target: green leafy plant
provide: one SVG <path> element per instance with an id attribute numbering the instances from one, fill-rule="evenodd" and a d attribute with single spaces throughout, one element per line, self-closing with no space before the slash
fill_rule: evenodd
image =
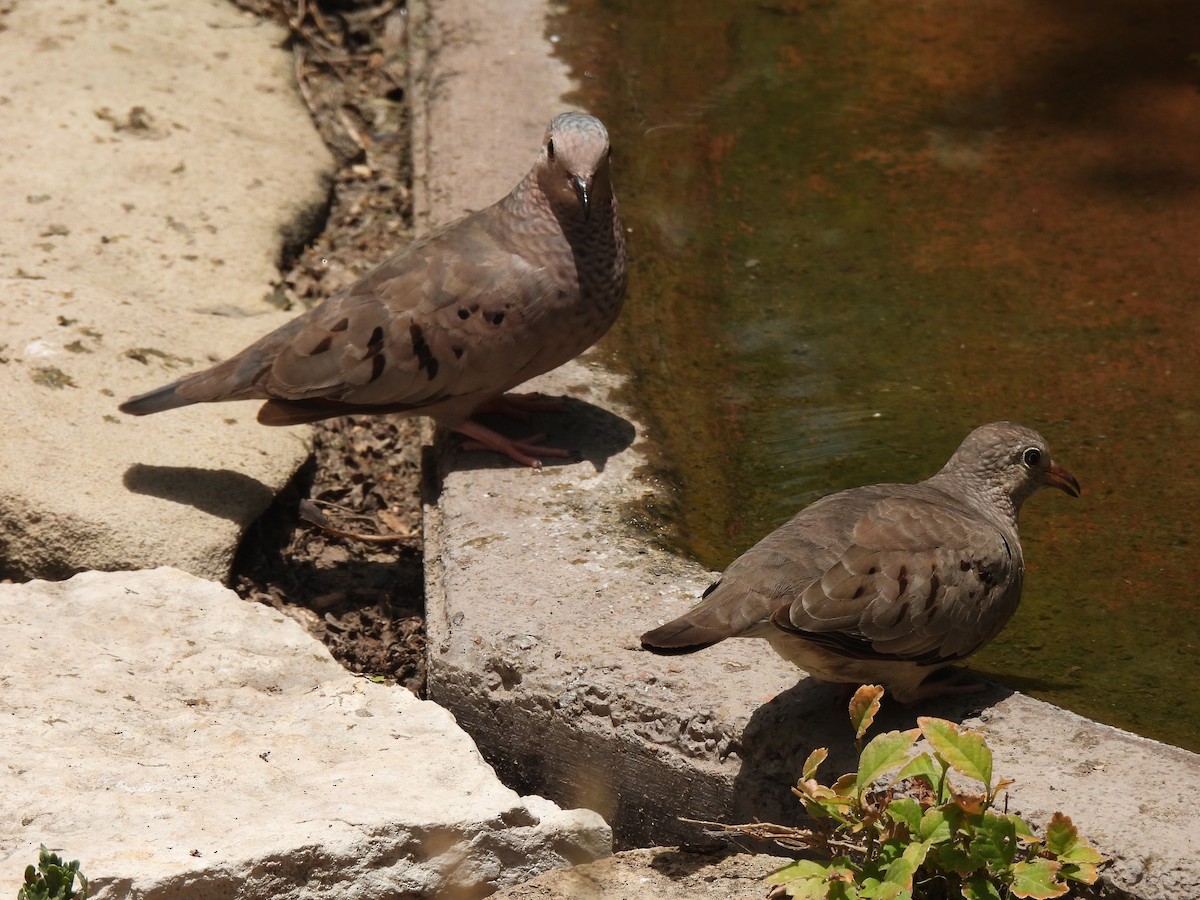
<path id="1" fill-rule="evenodd" d="M 788 848 L 809 850 L 815 858 L 802 858 L 771 875 L 773 898 L 791 897 L 800 900 L 1001 900 L 1005 898 L 1053 898 L 1067 895 L 1073 883 L 1094 884 L 1103 857 L 1080 836 L 1068 816 L 1055 812 L 1040 838 L 1020 816 L 994 811 L 997 795 L 1013 782 L 993 778 L 993 755 L 980 735 L 941 718 L 919 717 L 918 728 L 879 734 L 863 747 L 862 740 L 880 707 L 883 688 L 864 685 L 850 702 L 850 717 L 860 755 L 858 772 L 846 774 L 827 787 L 816 780 L 816 772 L 829 753 L 822 747 L 809 755 L 794 791 L 812 820 L 808 827 L 792 828 L 761 823 L 720 828 L 722 832 L 774 839 Z M 962 785 L 963 778 L 982 786 Z"/>
<path id="2" fill-rule="evenodd" d="M 24 877 L 25 885 L 18 890 L 17 900 L 86 900 L 88 893 L 88 881 L 79 871 L 79 864 L 77 860 L 66 863 L 56 854 L 49 852 L 45 845 L 41 845 L 37 867 L 30 865 L 26 867 Z M 78 892 L 72 887 L 77 876 L 80 883 Z"/>

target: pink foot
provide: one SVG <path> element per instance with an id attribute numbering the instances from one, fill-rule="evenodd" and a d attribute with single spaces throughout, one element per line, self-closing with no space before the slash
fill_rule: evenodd
<path id="1" fill-rule="evenodd" d="M 545 435 L 539 434 L 531 436 L 521 441 L 514 441 L 475 421 L 469 420 L 457 426 L 455 430 L 470 438 L 463 446 L 467 449 L 485 449 L 504 454 L 514 461 L 532 468 L 542 468 L 541 458 L 571 458 L 576 455 L 573 451 L 557 448 L 541 446 L 541 442 L 545 439 Z"/>
<path id="2" fill-rule="evenodd" d="M 498 413 L 525 423 L 530 422 L 532 414 L 543 412 L 562 412 L 566 407 L 562 399 L 546 397 L 538 393 L 515 394 L 507 393 L 485 402 L 475 409 L 474 413 Z"/>

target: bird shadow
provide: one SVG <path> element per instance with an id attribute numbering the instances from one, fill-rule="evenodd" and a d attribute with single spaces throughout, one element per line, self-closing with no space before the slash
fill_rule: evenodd
<path id="1" fill-rule="evenodd" d="M 841 774 L 858 770 L 858 752 L 848 714 L 848 695 L 844 686 L 822 684 L 807 677 L 792 688 L 782 692 L 756 710 L 743 731 L 738 749 L 743 761 L 735 782 L 733 814 L 737 822 L 759 820 L 794 826 L 804 818 L 803 808 L 790 789 L 800 776 L 805 760 L 814 749 L 827 747 L 829 754 L 817 776 L 820 783 L 830 784 Z M 916 728 L 918 716 L 933 716 L 960 723 L 1015 693 L 1011 688 L 985 681 L 982 690 L 975 693 L 948 696 L 906 706 L 886 697 L 865 740 L 883 732 Z"/>
<path id="2" fill-rule="evenodd" d="M 520 440 L 534 433 L 545 433 L 545 446 L 570 449 L 572 456 L 568 458 L 543 457 L 543 468 L 556 468 L 588 461 L 598 473 L 603 471 L 609 459 L 631 446 L 636 438 L 636 429 L 629 420 L 591 402 L 568 396 L 546 398 L 561 401 L 565 407 L 560 411 L 534 414 L 530 423 L 518 421 L 501 414 L 491 413 L 478 416 L 478 421 L 511 439 Z M 513 468 L 519 464 L 495 452 L 487 451 L 463 450 L 460 439 L 452 437 L 456 447 L 449 468 L 471 470 Z M 447 435 L 439 429 L 439 440 L 446 441 Z"/>
<path id="3" fill-rule="evenodd" d="M 274 499 L 274 493 L 267 485 L 247 475 L 226 469 L 207 469 L 185 466 L 162 466 L 134 463 L 127 468 L 123 476 L 124 486 L 132 492 L 190 506 L 217 517 L 237 522 L 248 522 L 269 507 Z"/>

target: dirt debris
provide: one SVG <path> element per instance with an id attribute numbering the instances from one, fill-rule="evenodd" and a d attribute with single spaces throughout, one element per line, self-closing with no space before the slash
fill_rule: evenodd
<path id="1" fill-rule="evenodd" d="M 421 477 L 421 422 L 390 417 L 345 417 L 318 424 L 313 459 L 244 538 L 234 569 L 234 587 L 243 598 L 265 603 L 297 619 L 351 671 L 396 681 L 423 697 L 425 685 L 425 635 L 420 493 Z M 347 0 L 237 0 L 239 6 L 288 27 L 298 86 L 316 124 L 339 163 L 324 231 L 314 238 L 298 234 L 286 249 L 275 301 L 297 312 L 340 290 L 408 243 L 412 236 L 410 125 L 405 88 L 407 71 L 406 8 L 400 0 L 370 3 Z M 301 519 L 300 508 L 310 500 L 331 527 L 321 528 Z"/>

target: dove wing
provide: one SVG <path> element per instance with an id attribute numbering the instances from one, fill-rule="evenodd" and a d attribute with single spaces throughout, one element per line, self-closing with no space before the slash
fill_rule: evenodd
<path id="1" fill-rule="evenodd" d="M 1013 614 L 1020 595 L 1023 565 L 1015 532 L 1009 534 L 964 506 L 934 498 L 909 495 L 888 497 L 870 505 L 848 528 L 849 539 L 828 565 L 771 618 L 776 626 L 848 656 L 866 659 L 896 659 L 934 665 L 965 657 L 994 637 Z"/>
<path id="2" fill-rule="evenodd" d="M 285 336 L 262 383 L 270 397 L 282 400 L 327 399 L 354 405 L 384 405 L 394 409 L 423 407 L 456 396 L 496 393 L 505 390 L 536 353 L 536 346 L 524 339 L 537 324 L 556 282 L 552 272 L 499 245 L 474 215 L 448 231 L 419 242 L 389 260 L 344 293 L 332 297 L 303 318 L 303 325 Z"/>

